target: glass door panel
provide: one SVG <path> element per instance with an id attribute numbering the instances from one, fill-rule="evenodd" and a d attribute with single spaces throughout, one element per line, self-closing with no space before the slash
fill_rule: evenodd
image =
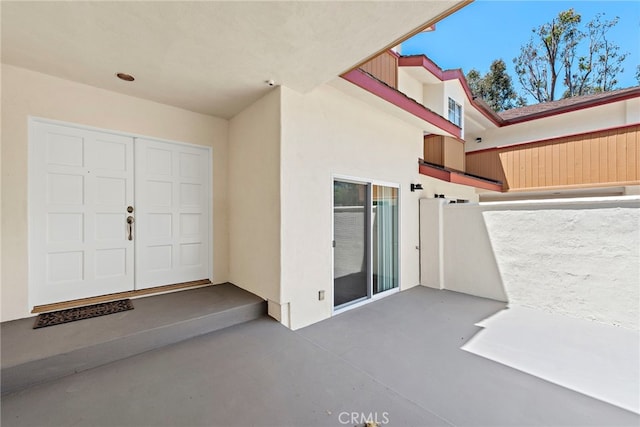
<path id="1" fill-rule="evenodd" d="M 373 185 L 372 190 L 372 273 L 373 295 L 382 292 L 398 287 L 398 188 Z"/>
<path id="2" fill-rule="evenodd" d="M 334 308 L 364 299 L 370 296 L 369 265 L 370 252 L 369 238 L 370 220 L 369 185 L 365 184 L 340 181 L 334 181 Z"/>

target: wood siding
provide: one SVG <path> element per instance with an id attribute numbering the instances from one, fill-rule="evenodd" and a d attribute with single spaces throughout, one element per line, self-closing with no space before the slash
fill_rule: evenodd
<path id="1" fill-rule="evenodd" d="M 444 137 L 444 166 L 451 169 L 463 172 L 465 171 L 465 148 L 464 143 L 460 141 L 450 137 Z"/>
<path id="2" fill-rule="evenodd" d="M 424 153 L 423 151 L 424 161 L 441 166 L 444 166 L 444 155 L 443 136 L 437 135 L 425 135 L 424 138 Z"/>
<path id="3" fill-rule="evenodd" d="M 548 187 L 593 187 L 604 185 L 640 183 L 640 124 L 616 129 L 512 146 L 466 153 L 466 169 L 468 173 L 504 182 L 504 190 L 534 189 Z"/>
<path id="4" fill-rule="evenodd" d="M 389 86 L 397 88 L 398 57 L 393 53 L 389 51 L 385 51 L 385 52 L 362 65 L 360 68 L 364 71 L 372 75 Z"/>
<path id="5" fill-rule="evenodd" d="M 464 143 L 454 138 L 437 135 L 425 135 L 424 140 L 423 157 L 426 162 L 463 172 L 465 171 L 465 160 Z"/>

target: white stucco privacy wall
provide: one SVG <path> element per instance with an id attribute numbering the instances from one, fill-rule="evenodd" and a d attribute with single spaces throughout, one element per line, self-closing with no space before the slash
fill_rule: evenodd
<path id="1" fill-rule="evenodd" d="M 510 304 L 534 308 L 549 312 L 587 319 L 632 329 L 640 329 L 640 198 L 625 200 L 511 204 L 505 203 L 482 205 L 483 215 Z"/>
<path id="2" fill-rule="evenodd" d="M 500 300 L 507 300 L 511 306 L 523 306 L 551 313 L 592 320 L 636 330 L 640 328 L 640 199 L 631 197 L 619 198 L 560 200 L 444 205 L 432 200 L 423 200 L 422 223 L 422 284 Z M 442 215 L 436 227 L 432 217 Z"/>
<path id="3" fill-rule="evenodd" d="M 8 65 L 2 63 L 2 114 L 1 118 L 2 156 L 2 235 L 1 321 L 31 316 L 28 303 L 27 202 L 27 166 L 28 117 L 33 116 L 157 138 L 203 145 L 212 147 L 213 201 L 213 282 L 218 283 L 228 281 L 227 183 L 227 142 L 228 122 L 225 120 L 105 90 Z"/>
<path id="4" fill-rule="evenodd" d="M 476 203 L 453 204 L 445 199 L 420 199 L 421 270 L 421 285 L 440 289 L 446 289 L 501 301 L 508 301 L 495 257 L 482 214 L 482 208 Z"/>
<path id="5" fill-rule="evenodd" d="M 443 265 L 446 289 L 507 302 L 507 296 L 497 262 L 493 245 L 482 214 L 482 208 L 476 204 L 444 204 L 443 209 L 443 226 L 444 230 L 443 251 L 444 260 Z"/>
<path id="6" fill-rule="evenodd" d="M 230 281 L 236 285 L 266 299 L 278 303 L 280 299 L 280 231 L 281 227 L 280 186 L 280 136 L 281 132 L 280 89 L 276 88 L 230 120 L 229 133 L 229 223 Z"/>

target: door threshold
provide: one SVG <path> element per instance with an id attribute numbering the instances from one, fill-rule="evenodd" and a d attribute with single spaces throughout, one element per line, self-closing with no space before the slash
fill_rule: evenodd
<path id="1" fill-rule="evenodd" d="M 203 279 L 194 281 L 180 283 L 149 288 L 138 290 L 128 291 L 110 294 L 67 301 L 49 304 L 35 306 L 30 313 L 40 313 L 90 305 L 105 302 L 128 298 L 133 298 L 147 295 L 164 293 L 179 290 L 207 286 L 213 283 L 208 279 Z"/>
<path id="2" fill-rule="evenodd" d="M 337 315 L 355 308 L 357 308 L 378 300 L 387 296 L 400 292 L 399 286 L 379 293 L 372 296 L 368 298 L 359 299 L 353 302 L 344 304 L 337 307 L 334 307 L 332 315 Z"/>

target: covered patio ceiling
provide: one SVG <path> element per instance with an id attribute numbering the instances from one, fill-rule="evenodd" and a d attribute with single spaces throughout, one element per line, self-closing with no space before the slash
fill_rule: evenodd
<path id="1" fill-rule="evenodd" d="M 219 117 L 230 118 L 269 91 L 268 80 L 301 92 L 307 92 L 341 74 L 375 54 L 460 8 L 470 1 L 462 1 L 262 2 L 233 1 L 229 2 L 60 2 L 3 1 L 1 7 L 2 41 L 2 62 L 74 81 Z M 137 79 L 133 82 L 124 82 L 114 77 L 117 72 L 129 73 Z"/>

